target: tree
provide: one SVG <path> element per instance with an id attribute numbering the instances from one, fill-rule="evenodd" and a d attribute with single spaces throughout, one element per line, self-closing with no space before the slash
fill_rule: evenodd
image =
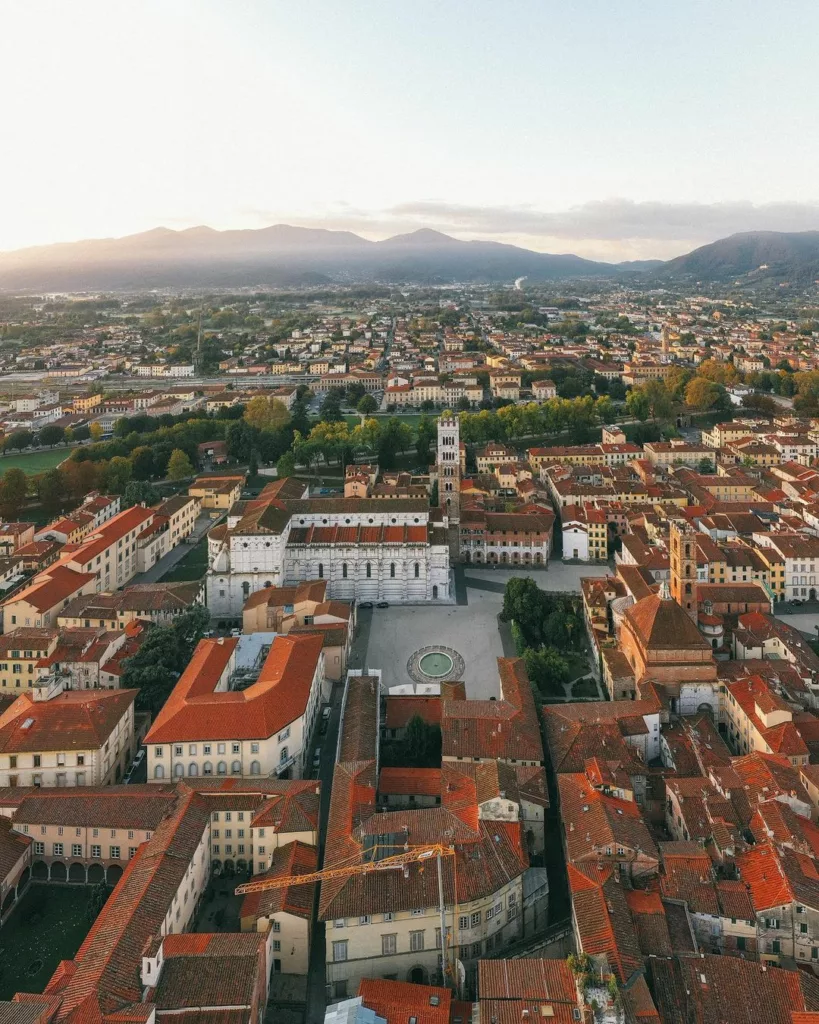
<path id="1" fill-rule="evenodd" d="M 260 430 L 268 429 L 275 430 L 281 429 L 290 422 L 290 414 L 286 406 L 281 400 L 271 396 L 258 395 L 250 400 L 245 409 L 244 419 L 250 426 Z"/>
<path id="2" fill-rule="evenodd" d="M 416 430 L 416 450 L 419 460 L 424 466 L 428 465 L 430 458 L 430 450 L 437 437 L 437 428 L 434 420 L 424 414 L 419 421 Z"/>
<path id="3" fill-rule="evenodd" d="M 186 452 L 177 448 L 172 451 L 167 470 L 167 476 L 169 480 L 178 481 L 191 477 L 194 472 L 194 468 Z"/>
<path id="4" fill-rule="evenodd" d="M 248 461 L 252 450 L 256 443 L 258 432 L 243 419 L 231 422 L 227 429 L 225 437 L 227 453 L 229 457 L 243 463 Z"/>
<path id="5" fill-rule="evenodd" d="M 153 447 L 143 445 L 136 448 L 131 452 L 130 459 L 132 466 L 132 477 L 136 480 L 144 481 L 149 479 L 155 475 L 155 459 Z"/>
<path id="6" fill-rule="evenodd" d="M 179 617 L 169 626 L 154 626 L 150 628 L 143 643 L 134 655 L 125 662 L 123 676 L 123 687 L 139 689 L 136 702 L 139 710 L 147 710 L 154 714 L 161 708 L 174 686 L 179 676 L 190 660 L 193 651 L 209 622 L 209 611 L 202 606 L 197 605 Z"/>
<path id="7" fill-rule="evenodd" d="M 115 456 L 108 463 L 103 472 L 103 485 L 105 490 L 113 494 L 123 494 L 127 485 L 131 478 L 132 468 L 130 461 L 124 457 Z"/>
<path id="8" fill-rule="evenodd" d="M 96 442 L 100 441 L 102 439 L 104 432 L 102 426 L 97 422 L 93 422 L 90 426 L 89 430 L 91 439 Z"/>
<path id="9" fill-rule="evenodd" d="M 398 454 L 410 447 L 412 440 L 412 431 L 410 427 L 396 418 L 391 417 L 381 431 L 378 449 L 378 463 L 381 468 L 386 469 L 394 468 Z"/>
<path id="10" fill-rule="evenodd" d="M 504 593 L 502 617 L 507 622 L 516 622 L 528 646 L 539 646 L 543 641 L 543 623 L 545 615 L 546 596 L 537 586 L 533 579 L 526 577 L 513 577 L 507 582 Z"/>
<path id="11" fill-rule="evenodd" d="M 414 715 L 407 725 L 403 743 L 405 759 L 403 763 L 411 767 L 430 768 L 439 767 L 441 763 L 442 740 L 440 726 L 425 722 L 420 715 Z"/>
<path id="12" fill-rule="evenodd" d="M 544 647 L 539 649 L 527 649 L 523 656 L 529 678 L 543 692 L 559 690 L 563 684 L 569 681 L 570 671 L 568 661 L 553 647 Z"/>
<path id="13" fill-rule="evenodd" d="M 365 394 L 359 400 L 356 407 L 359 413 L 366 416 L 378 410 L 378 402 L 369 394 Z"/>
<path id="14" fill-rule="evenodd" d="M 716 383 L 701 376 L 695 376 L 687 385 L 685 389 L 685 402 L 688 407 L 701 411 L 706 411 L 714 406 L 719 396 L 719 389 Z"/>
<path id="15" fill-rule="evenodd" d="M 95 921 L 107 901 L 109 894 L 109 890 L 105 882 L 99 882 L 94 885 L 89 894 L 85 912 L 86 921 L 90 926 Z"/>
<path id="16" fill-rule="evenodd" d="M 34 436 L 32 432 L 28 430 L 15 430 L 9 435 L 4 444 L 5 449 L 21 450 L 32 445 L 34 441 Z"/>
<path id="17" fill-rule="evenodd" d="M 65 432 L 63 427 L 55 424 L 47 424 L 40 429 L 38 433 L 38 440 L 40 445 L 47 446 L 53 446 L 63 441 L 65 437 Z"/>
<path id="18" fill-rule="evenodd" d="M 251 450 L 251 451 L 248 463 L 248 476 L 254 477 L 258 475 L 259 463 L 258 455 L 255 449 Z"/>
<path id="19" fill-rule="evenodd" d="M 714 359 L 710 359 L 702 362 L 697 369 L 697 375 L 706 379 L 714 383 L 725 385 L 733 383 L 737 378 L 738 374 L 732 363 L 719 361 Z"/>
<path id="20" fill-rule="evenodd" d="M 7 470 L 0 479 L 0 509 L 5 519 L 16 519 L 26 499 L 28 491 L 28 479 L 21 469 L 14 467 Z"/>
<path id="21" fill-rule="evenodd" d="M 635 387 L 630 390 L 626 397 L 626 408 L 629 414 L 634 418 L 642 422 L 647 421 L 650 411 L 650 407 L 647 397 L 641 389 Z"/>
<path id="22" fill-rule="evenodd" d="M 276 466 L 278 477 L 285 477 L 294 475 L 296 470 L 296 462 L 292 452 L 285 452 L 280 457 Z"/>
<path id="23" fill-rule="evenodd" d="M 66 491 L 63 474 L 55 468 L 45 472 L 36 478 L 37 493 L 40 501 L 46 511 L 53 514 L 62 508 L 66 497 Z"/>
<path id="24" fill-rule="evenodd" d="M 328 392 L 323 401 L 320 410 L 320 420 L 331 423 L 342 420 L 341 407 L 343 392 L 341 388 L 332 388 Z"/>
<path id="25" fill-rule="evenodd" d="M 158 493 L 154 487 L 146 481 L 141 479 L 133 479 L 128 482 L 125 488 L 121 503 L 123 509 L 131 507 L 135 505 L 142 504 L 148 506 L 156 503 L 159 499 Z"/>

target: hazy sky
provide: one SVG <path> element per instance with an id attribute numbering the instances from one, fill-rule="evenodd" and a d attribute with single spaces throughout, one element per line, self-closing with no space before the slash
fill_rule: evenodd
<path id="1" fill-rule="evenodd" d="M 159 226 L 258 227 L 278 222 L 348 228 L 374 238 L 420 226 L 602 258 L 667 257 L 736 230 L 819 228 L 819 142 L 816 70 L 819 8 L 814 0 L 248 0 L 0 0 L 0 250 L 62 240 L 127 234 Z"/>

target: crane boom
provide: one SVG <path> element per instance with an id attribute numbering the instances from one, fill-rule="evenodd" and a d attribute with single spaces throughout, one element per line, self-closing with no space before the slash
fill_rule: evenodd
<path id="1" fill-rule="evenodd" d="M 324 869 L 303 874 L 260 879 L 239 885 L 234 891 L 238 895 L 287 887 L 293 885 L 302 885 L 355 874 L 363 875 L 393 868 L 399 868 L 412 863 L 422 863 L 429 860 L 446 856 L 454 856 L 454 850 L 450 847 L 437 844 L 428 846 L 411 848 L 401 853 L 378 860 L 368 861 L 345 867 Z"/>

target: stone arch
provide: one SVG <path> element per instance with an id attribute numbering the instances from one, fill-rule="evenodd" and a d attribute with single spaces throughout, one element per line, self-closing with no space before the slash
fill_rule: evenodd
<path id="1" fill-rule="evenodd" d="M 235 868 L 234 863 L 232 859 L 226 859 L 224 862 L 224 872 L 229 875 L 234 873 Z"/>
<path id="2" fill-rule="evenodd" d="M 221 860 L 217 859 L 212 861 L 212 867 L 213 873 L 217 875 L 221 874 L 222 868 L 222 864 Z"/>
<path id="3" fill-rule="evenodd" d="M 6 894 L 0 909 L 0 914 L 4 915 L 9 910 L 16 900 L 17 892 L 16 887 L 11 887 Z"/>
<path id="4" fill-rule="evenodd" d="M 51 863 L 50 876 L 50 881 L 66 882 L 68 878 L 68 870 L 66 864 L 61 861 L 55 861 Z"/>
<path id="5" fill-rule="evenodd" d="M 118 864 L 112 864 L 107 868 L 106 875 L 106 880 L 108 884 L 112 886 L 116 884 L 122 876 L 123 872 L 122 866 Z"/>
<path id="6" fill-rule="evenodd" d="M 37 880 L 48 880 L 49 876 L 49 870 L 47 865 L 44 861 L 38 860 L 33 862 L 32 867 L 32 877 Z"/>
<path id="7" fill-rule="evenodd" d="M 17 888 L 18 892 L 22 892 L 22 891 L 28 883 L 31 877 L 31 868 L 27 865 L 23 871 L 17 884 Z"/>
<path id="8" fill-rule="evenodd" d="M 70 882 L 82 884 L 86 884 L 86 869 L 84 864 L 77 862 L 70 864 L 68 878 Z"/>
<path id="9" fill-rule="evenodd" d="M 437 600 L 438 598 L 438 586 L 433 584 L 432 593 L 433 600 Z"/>
<path id="10" fill-rule="evenodd" d="M 236 868 L 238 872 L 247 872 L 247 861 L 243 858 L 239 858 L 237 861 Z"/>
<path id="11" fill-rule="evenodd" d="M 94 863 L 88 867 L 87 879 L 89 884 L 97 884 L 105 880 L 105 870 L 102 864 L 98 863 Z"/>
<path id="12" fill-rule="evenodd" d="M 429 976 L 427 969 L 421 965 L 414 965 L 407 973 L 407 981 L 416 984 L 427 985 Z"/>

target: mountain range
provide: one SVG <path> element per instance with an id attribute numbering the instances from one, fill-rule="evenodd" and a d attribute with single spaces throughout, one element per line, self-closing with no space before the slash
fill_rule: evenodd
<path id="1" fill-rule="evenodd" d="M 548 254 L 494 241 L 463 241 L 428 228 L 373 242 L 351 232 L 279 224 L 259 229 L 219 231 L 203 226 L 177 231 L 162 227 L 117 239 L 98 239 L 29 248 L 0 254 L 0 290 L 72 291 L 174 287 L 303 286 L 361 282 L 436 284 L 454 282 L 511 282 L 523 276 L 532 282 L 591 277 L 627 279 L 635 282 L 654 278 L 691 281 L 786 280 L 804 284 L 819 278 L 819 232 L 752 232 L 733 235 L 666 262 L 651 260 L 611 264 L 584 259 L 573 254 Z"/>

